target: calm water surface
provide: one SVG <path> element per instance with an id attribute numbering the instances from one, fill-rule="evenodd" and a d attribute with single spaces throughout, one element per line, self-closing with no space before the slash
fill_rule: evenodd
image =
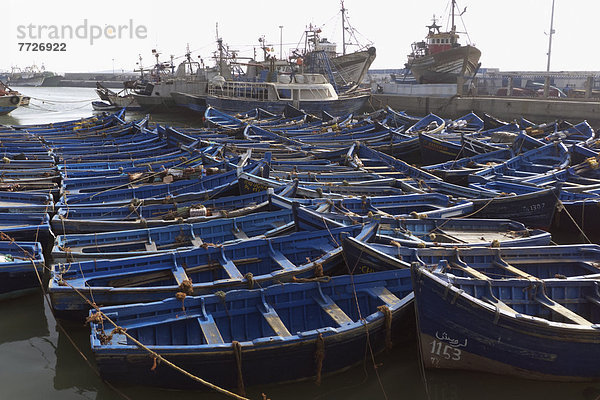
<path id="1" fill-rule="evenodd" d="M 426 399 L 437 400 L 538 399 L 542 400 L 582 399 L 589 400 L 600 399 L 600 384 L 535 382 L 475 373 L 444 371 L 427 371 L 424 377 L 420 370 L 415 343 L 409 343 L 377 358 L 379 379 L 374 372 L 371 361 L 334 376 L 325 377 L 322 385 L 318 386 L 311 382 L 255 388 L 248 391 L 249 398 L 260 399 L 263 392 L 272 400 L 283 399 L 299 400 L 320 399 Z M 33 399 L 60 400 L 81 399 L 114 400 L 123 398 L 101 381 L 65 335 L 57 327 L 57 323 L 40 293 L 28 297 L 0 302 L 0 400 L 26 400 Z M 16 88 L 33 99 L 30 108 L 21 108 L 6 116 L 0 116 L 0 124 L 32 124 L 81 118 L 93 114 L 89 101 L 95 98 L 94 90 L 87 88 Z M 190 399 L 217 400 L 227 397 L 206 391 L 170 391 L 151 388 L 118 386 L 131 400 Z M 72 323 L 62 324 L 82 353 L 93 365 L 93 356 L 89 348 L 89 329 L 82 324 Z M 152 120 L 182 126 L 200 126 L 200 116 L 153 116 Z M 139 118 L 139 114 L 129 118 Z"/>

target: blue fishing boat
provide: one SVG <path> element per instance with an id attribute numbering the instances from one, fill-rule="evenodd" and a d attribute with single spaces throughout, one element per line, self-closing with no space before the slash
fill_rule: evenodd
<path id="1" fill-rule="evenodd" d="M 23 295 L 40 288 L 40 283 L 38 276 L 43 277 L 44 273 L 44 258 L 41 244 L 36 242 L 28 242 L 0 241 L 0 299 L 13 298 Z"/>
<path id="2" fill-rule="evenodd" d="M 522 223 L 528 227 L 547 230 L 551 225 L 555 209 L 558 203 L 561 190 L 560 186 L 548 188 L 542 188 L 531 186 L 515 184 L 507 186 L 503 187 L 509 187 L 514 190 L 506 191 L 495 190 L 491 192 L 480 191 L 476 198 L 469 197 L 478 191 L 467 190 L 465 193 L 473 204 L 473 212 L 470 216 L 478 218 L 508 218 Z M 446 193 L 462 193 L 457 189 L 461 186 L 435 182 L 430 186 Z"/>
<path id="3" fill-rule="evenodd" d="M 245 195 L 227 196 L 204 200 L 192 200 L 187 202 L 167 203 L 147 203 L 143 200 L 123 205 L 89 206 L 72 206 L 59 208 L 51 222 L 53 231 L 62 234 L 106 232 L 137 229 L 185 223 L 193 223 L 206 221 L 219 218 L 236 217 L 260 211 L 272 211 L 271 202 L 271 195 L 275 192 L 285 195 L 294 191 L 294 186 L 283 186 L 276 191 L 268 190 L 255 192 Z"/>
<path id="4" fill-rule="evenodd" d="M 372 217 L 319 211 L 294 203 L 292 207 L 296 224 L 301 229 L 325 229 L 333 227 L 356 224 L 366 224 L 375 219 L 376 225 L 374 237 L 369 233 L 370 240 L 375 243 L 392 244 L 396 246 L 419 247 L 446 247 L 495 246 L 499 247 L 545 245 L 550 244 L 551 238 L 550 233 L 540 230 L 527 229 L 523 224 L 514 221 L 498 219 L 452 218 L 390 218 L 373 215 Z M 368 225 L 365 229 L 374 229 Z M 363 236 L 359 235 L 357 241 Z"/>
<path id="5" fill-rule="evenodd" d="M 483 120 L 473 113 L 470 113 L 455 120 L 446 122 L 443 130 L 431 132 L 429 131 L 422 131 L 418 132 L 421 155 L 422 159 L 428 164 L 440 163 L 451 160 L 455 160 L 466 155 L 463 144 L 461 144 L 461 139 L 463 135 L 468 135 L 475 134 L 481 131 L 484 125 Z"/>
<path id="6" fill-rule="evenodd" d="M 225 195 L 230 188 L 237 185 L 237 176 L 243 171 L 258 173 L 260 171 L 269 172 L 264 168 L 266 160 L 261 161 L 252 161 L 238 170 L 236 165 L 226 164 L 228 171 L 198 179 L 191 179 L 176 181 L 172 183 L 148 184 L 133 188 L 116 188 L 109 190 L 100 190 L 87 193 L 77 193 L 73 194 L 65 193 L 56 206 L 79 205 L 126 204 L 137 199 L 152 200 L 158 203 L 165 202 L 164 198 L 169 198 L 173 201 L 188 201 L 202 197 L 208 198 L 214 197 L 218 194 Z"/>
<path id="7" fill-rule="evenodd" d="M 530 150 L 522 154 L 515 156 L 508 160 L 498 165 L 489 167 L 475 173 L 469 177 L 469 182 L 483 182 L 495 179 L 510 180 L 518 182 L 532 176 L 548 172 L 552 170 L 558 170 L 566 167 L 570 161 L 568 148 L 562 143 L 551 143 L 541 147 Z"/>
<path id="8" fill-rule="evenodd" d="M 512 157 L 512 152 L 508 149 L 500 149 L 494 151 L 444 162 L 425 166 L 421 169 L 428 171 L 441 178 L 447 182 L 467 186 L 469 182 L 469 175 L 487 168 L 491 165 L 496 165 L 501 163 Z"/>
<path id="9" fill-rule="evenodd" d="M 330 282 L 287 283 L 256 290 L 237 290 L 218 295 L 187 297 L 182 301 L 174 298 L 152 303 L 101 308 L 102 312 L 123 329 L 118 331 L 107 321 L 91 312 L 91 345 L 102 377 L 110 381 L 176 388 L 200 388 L 199 384 L 161 363 L 154 368 L 152 357 L 121 332 L 126 333 L 152 350 L 191 373 L 219 386 L 243 391 L 242 387 L 310 379 L 321 381 L 324 376 L 364 361 L 366 345 L 375 355 L 395 344 L 413 338 L 412 301 L 413 297 L 408 270 L 397 270 L 358 276 L 345 275 L 331 278 Z"/>
<path id="10" fill-rule="evenodd" d="M 431 269 L 435 268 L 450 274 L 480 278 L 485 275 L 495 279 L 546 279 L 558 277 L 567 278 L 585 278 L 596 279 L 600 277 L 598 262 L 600 255 L 600 245 L 537 245 L 532 241 L 527 245 L 510 247 L 499 247 L 479 245 L 449 247 L 449 246 L 412 247 L 404 246 L 399 243 L 378 243 L 372 239 L 372 234 L 365 230 L 365 234 L 345 238 L 343 244 L 345 260 L 353 273 L 362 273 L 399 268 L 409 268 L 413 262 Z"/>
<path id="11" fill-rule="evenodd" d="M 182 291 L 191 294 L 209 293 L 243 287 L 261 286 L 303 278 L 320 277 L 338 267 L 341 260 L 341 241 L 344 236 L 358 234 L 361 227 L 354 226 L 322 231 L 298 232 L 283 237 L 251 239 L 226 245 L 208 245 L 190 250 L 179 250 L 145 256 L 104 260 L 85 261 L 53 265 L 48 289 L 54 310 L 59 316 L 76 317 L 87 313 L 88 305 L 78 293 L 92 293 L 95 304 L 110 305 L 161 300 Z"/>
<path id="12" fill-rule="evenodd" d="M 33 192 L 20 192 L 0 191 L 0 212 L 3 213 L 52 213 L 54 210 L 53 196 L 47 193 Z"/>
<path id="13" fill-rule="evenodd" d="M 0 213 L 0 234 L 3 240 L 13 240 L 33 242 L 39 242 L 46 246 L 54 241 L 54 235 L 50 228 L 50 216 L 46 213 L 31 213 L 27 214 L 21 213 Z"/>
<path id="14" fill-rule="evenodd" d="M 406 129 L 405 134 L 416 134 L 420 132 L 425 132 L 434 133 L 441 132 L 445 127 L 446 122 L 443 118 L 431 113 L 421 119 L 411 126 Z"/>
<path id="15" fill-rule="evenodd" d="M 491 279 L 487 276 L 464 278 L 442 273 L 430 272 L 426 267 L 415 264 L 412 270 L 420 350 L 424 366 L 430 368 L 463 369 L 510 375 L 531 379 L 573 381 L 596 380 L 600 379 L 600 370 L 597 363 L 597 354 L 600 337 L 597 327 L 600 320 L 600 292 L 597 280 L 589 279 Z"/>
<path id="16" fill-rule="evenodd" d="M 253 213 L 242 217 L 216 219 L 192 224 L 177 224 L 160 227 L 102 233 L 60 235 L 56 238 L 52 252 L 53 262 L 64 262 L 76 260 L 113 258 L 140 256 L 177 249 L 179 250 L 206 245 L 218 245 L 233 241 L 239 241 L 258 236 L 266 237 L 291 232 L 295 227 L 291 210 L 283 209 L 278 211 Z"/>

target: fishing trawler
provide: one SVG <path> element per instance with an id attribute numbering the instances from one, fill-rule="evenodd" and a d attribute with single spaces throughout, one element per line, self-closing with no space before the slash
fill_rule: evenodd
<path id="1" fill-rule="evenodd" d="M 157 60 L 155 67 L 151 73 L 151 77 L 144 87 L 136 90 L 133 96 L 142 109 L 155 112 L 168 111 L 172 111 L 177 107 L 185 107 L 185 104 L 181 103 L 181 95 L 188 94 L 203 96 L 205 95 L 209 79 L 217 75 L 220 72 L 215 68 L 208 68 L 204 66 L 203 62 L 192 61 L 191 54 L 188 46 L 185 56 L 185 59 L 180 63 L 176 70 L 172 59 L 170 64 L 161 64 L 158 60 L 158 53 L 154 52 Z"/>
<path id="2" fill-rule="evenodd" d="M 350 92 L 356 89 L 363 81 L 369 68 L 376 57 L 376 48 L 370 45 L 362 46 L 359 50 L 352 52 L 347 52 L 347 45 L 352 44 L 347 42 L 346 33 L 353 37 L 355 31 L 350 25 L 346 15 L 347 10 L 341 1 L 341 11 L 342 52 L 338 55 L 336 43 L 329 42 L 327 38 L 321 36 L 321 29 L 310 24 L 304 35 L 305 47 L 303 51 L 297 49 L 291 58 L 300 61 L 304 72 L 322 74 L 328 79 L 338 93 Z"/>
<path id="3" fill-rule="evenodd" d="M 61 78 L 63 77 L 52 72 L 46 70 L 43 64 L 39 67 L 34 64 L 25 68 L 12 67 L 10 72 L 3 75 L 10 86 L 26 86 L 30 87 L 49 86 L 56 86 Z"/>
<path id="4" fill-rule="evenodd" d="M 475 75 L 480 65 L 479 60 L 481 56 L 481 51 L 471 44 L 463 45 L 458 44 L 458 35 L 455 23 L 455 16 L 463 13 L 456 14 L 456 0 L 451 0 L 451 29 L 447 31 L 441 31 L 435 16 L 432 24 L 427 26 L 429 30 L 425 41 L 416 42 L 412 44 L 412 51 L 408 56 L 407 68 L 409 68 L 418 83 L 456 83 L 458 77 L 470 77 Z"/>

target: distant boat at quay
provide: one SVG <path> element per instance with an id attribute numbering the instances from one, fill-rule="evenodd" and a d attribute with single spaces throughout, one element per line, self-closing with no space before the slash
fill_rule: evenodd
<path id="1" fill-rule="evenodd" d="M 451 31 L 441 31 L 436 19 L 434 17 L 432 25 L 427 26 L 429 31 L 424 41 L 412 43 L 412 51 L 408 56 L 407 66 L 418 83 L 456 83 L 458 77 L 471 77 L 476 73 L 480 65 L 479 60 L 482 52 L 473 45 L 459 45 L 458 40 L 459 36 L 456 29 L 455 20 L 456 10 L 456 1 L 452 0 L 450 16 L 451 16 Z"/>
<path id="2" fill-rule="evenodd" d="M 271 80 L 254 82 L 230 81 L 217 77 L 210 82 L 206 99 L 207 105 L 231 114 L 235 114 L 256 108 L 260 108 L 273 113 L 282 113 L 287 104 L 311 114 L 320 114 L 324 111 L 332 115 L 337 116 L 358 112 L 365 104 L 370 96 L 370 91 L 360 91 L 338 95 L 333 87 L 322 74 L 305 74 L 279 75 L 275 74 Z"/>

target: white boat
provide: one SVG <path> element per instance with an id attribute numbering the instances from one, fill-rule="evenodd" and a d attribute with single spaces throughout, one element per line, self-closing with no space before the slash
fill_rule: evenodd
<path id="1" fill-rule="evenodd" d="M 22 105 L 24 98 L 25 97 L 18 92 L 11 89 L 2 82 L 0 80 L 0 115 L 5 115 L 9 113 Z"/>
<path id="2" fill-rule="evenodd" d="M 211 106 L 221 111 L 232 114 L 243 112 L 256 108 L 261 108 L 273 113 L 282 113 L 287 104 L 299 109 L 307 113 L 320 115 L 323 111 L 335 116 L 351 114 L 357 112 L 363 107 L 370 96 L 370 91 L 357 91 L 339 96 L 330 82 L 322 74 L 281 74 L 273 70 L 267 74 L 267 79 L 263 81 L 229 81 L 220 76 L 213 78 L 208 85 L 207 105 Z"/>

